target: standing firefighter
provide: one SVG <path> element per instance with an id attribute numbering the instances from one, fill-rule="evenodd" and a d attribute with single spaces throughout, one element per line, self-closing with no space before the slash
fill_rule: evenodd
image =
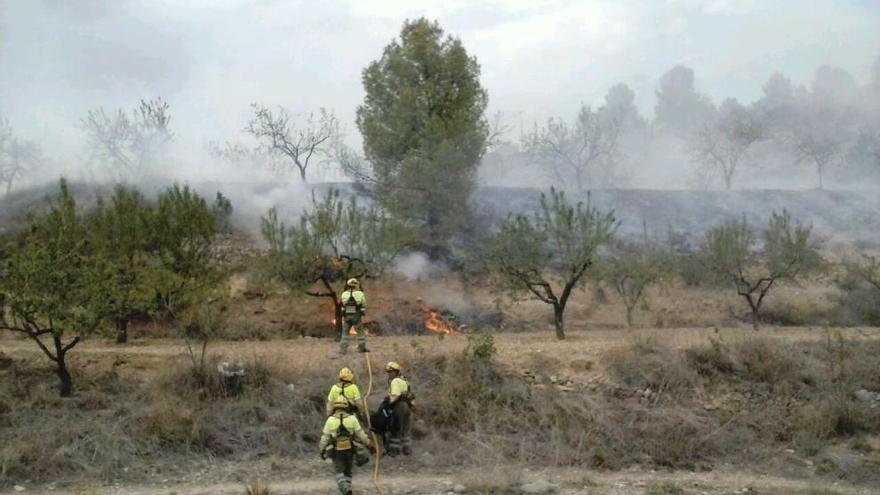
<path id="1" fill-rule="evenodd" d="M 411 455 L 410 432 L 411 415 L 414 397 L 409 382 L 401 376 L 401 366 L 394 361 L 387 363 L 385 370 L 389 384 L 389 393 L 385 400 L 393 411 L 390 427 L 390 436 L 386 451 L 389 456 L 394 456 L 402 453 L 406 455 Z"/>
<path id="2" fill-rule="evenodd" d="M 331 458 L 336 482 L 341 495 L 350 495 L 352 491 L 352 475 L 353 463 L 361 466 L 369 461 L 369 456 L 361 450 L 365 448 L 375 452 L 375 447 L 355 416 L 345 411 L 350 405 L 345 398 L 340 396 L 332 405 L 333 410 L 325 423 L 319 445 L 319 451 L 321 459 Z"/>
<path id="3" fill-rule="evenodd" d="M 358 352 L 368 352 L 366 345 L 366 332 L 361 323 L 362 318 L 365 314 L 365 309 L 366 301 L 364 293 L 360 290 L 358 279 L 352 278 L 347 281 L 346 285 L 347 289 L 341 294 L 340 298 L 343 308 L 344 323 L 340 343 L 340 354 L 347 354 L 349 333 L 351 328 L 355 328 L 357 335 Z"/>
<path id="4" fill-rule="evenodd" d="M 354 374 L 351 369 L 345 367 L 340 370 L 338 374 L 338 382 L 332 386 L 327 398 L 326 411 L 328 416 L 333 414 L 334 405 L 340 398 L 346 401 L 348 405 L 346 412 L 350 414 L 359 414 L 359 418 L 366 418 L 366 407 L 358 387 L 354 382 Z"/>

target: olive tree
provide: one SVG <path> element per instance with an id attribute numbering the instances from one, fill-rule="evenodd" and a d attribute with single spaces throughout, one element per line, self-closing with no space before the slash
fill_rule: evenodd
<path id="1" fill-rule="evenodd" d="M 647 242 L 639 244 L 620 241 L 613 245 L 607 258 L 602 259 L 598 272 L 601 279 L 613 288 L 623 303 L 626 311 L 626 322 L 628 327 L 632 327 L 634 312 L 639 303 L 644 300 L 648 288 L 661 280 L 668 270 L 667 257 L 655 246 Z"/>
<path id="2" fill-rule="evenodd" d="M 495 234 L 490 238 L 484 255 L 489 267 L 498 274 L 506 287 L 514 293 L 527 292 L 553 308 L 556 335 L 558 339 L 565 339 L 564 312 L 573 290 L 584 283 L 586 273 L 595 261 L 599 247 L 611 240 L 618 224 L 612 212 L 604 212 L 580 202 L 573 206 L 565 199 L 564 192 L 551 189 L 549 197 L 542 193 L 540 200 L 540 209 L 534 216 L 518 215 L 509 217 L 501 222 Z"/>
<path id="3" fill-rule="evenodd" d="M 802 225 L 794 220 L 787 210 L 773 212 L 759 239 L 745 219 L 724 223 L 710 230 L 707 234 L 702 254 L 711 280 L 722 285 L 732 287 L 748 304 L 751 311 L 753 329 L 759 330 L 759 313 L 766 296 L 774 285 L 779 281 L 796 279 L 800 274 L 817 266 L 820 260 L 817 248 L 811 236 L 812 227 Z"/>
<path id="4" fill-rule="evenodd" d="M 264 269 L 268 275 L 281 281 L 293 290 L 302 290 L 309 296 L 330 299 L 334 308 L 336 330 L 342 332 L 342 305 L 337 289 L 346 279 L 379 276 L 407 243 L 407 230 L 376 207 L 361 207 L 353 195 L 348 201 L 342 199 L 338 191 L 331 190 L 320 200 L 313 194 L 311 211 L 304 212 L 296 224 L 288 225 L 279 219 L 277 210 L 273 208 L 262 219 L 262 234 L 269 247 L 264 263 Z"/>
<path id="5" fill-rule="evenodd" d="M 30 227 L 6 247 L 6 254 L 0 267 L 0 328 L 25 335 L 54 363 L 60 384 L 59 390 L 62 397 L 71 396 L 73 389 L 73 382 L 67 363 L 67 354 L 84 338 L 94 332 L 100 323 L 106 291 L 101 278 L 102 271 L 91 255 L 85 226 L 76 209 L 76 203 L 66 184 L 62 180 L 58 199 L 47 212 L 32 219 Z"/>

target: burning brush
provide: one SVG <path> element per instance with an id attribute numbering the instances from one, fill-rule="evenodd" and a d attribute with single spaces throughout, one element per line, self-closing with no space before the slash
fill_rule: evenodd
<path id="1" fill-rule="evenodd" d="M 419 309 L 424 316 L 424 328 L 431 333 L 443 335 L 461 335 L 461 333 L 454 324 L 450 322 L 437 311 L 425 305 L 422 299 L 418 298 L 417 300 Z"/>

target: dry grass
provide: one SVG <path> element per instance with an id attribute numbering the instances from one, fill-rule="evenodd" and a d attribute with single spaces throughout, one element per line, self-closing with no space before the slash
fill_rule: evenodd
<path id="1" fill-rule="evenodd" d="M 560 344 L 530 333 L 482 342 L 391 339 L 379 343 L 373 364 L 377 377 L 381 359 L 392 356 L 403 364 L 418 396 L 414 431 L 417 453 L 413 468 L 478 467 L 488 472 L 493 466 L 589 466 L 606 470 L 646 465 L 703 470 L 719 464 L 757 465 L 787 447 L 828 465 L 828 474 L 862 482 L 874 479 L 867 467 L 879 454 L 863 436 L 880 434 L 880 412 L 852 399 L 854 389 L 879 385 L 880 343 L 831 334 L 821 339 L 790 339 L 786 333 L 756 339 L 750 332 L 713 335 L 710 339 L 686 332 L 645 331 L 622 337 L 602 332 Z M 325 393 L 342 362 L 326 359 L 328 346 L 301 341 L 301 349 L 275 346 L 275 352 L 258 353 L 259 347 L 249 342 L 237 356 L 248 371 L 242 394 L 231 397 L 216 378 L 214 357 L 202 369 L 172 355 L 162 359 L 160 372 L 117 371 L 110 365 L 76 365 L 77 397 L 68 401 L 56 398 L 53 377 L 40 361 L 13 360 L 0 370 L 0 430 L 9 441 L 0 447 L 0 484 L 21 480 L 144 479 L 157 469 L 173 465 L 182 470 L 203 459 L 247 462 L 262 458 L 312 458 L 322 422 Z M 548 374 L 608 375 L 609 380 L 592 388 L 575 381 L 573 391 L 563 391 L 548 383 L 533 384 L 518 372 L 521 367 Z M 511 487 L 473 480 L 467 484 L 471 493 L 505 493 Z M 848 442 L 859 457 L 825 457 L 830 446 Z M 371 404 L 384 394 L 384 383 L 376 381 Z M 590 361 L 581 350 L 604 354 L 603 360 Z"/>
<path id="2" fill-rule="evenodd" d="M 244 495 L 272 495 L 272 492 L 268 486 L 263 484 L 259 481 L 254 481 L 245 486 Z"/>

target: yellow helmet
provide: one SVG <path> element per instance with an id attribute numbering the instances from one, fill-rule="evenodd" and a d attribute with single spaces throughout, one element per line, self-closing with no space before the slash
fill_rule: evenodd
<path id="1" fill-rule="evenodd" d="M 359 281 L 355 278 L 350 278 L 346 283 L 347 288 L 348 287 L 355 288 L 359 286 Z"/>
<path id="2" fill-rule="evenodd" d="M 344 396 L 340 395 L 332 402 L 332 407 L 334 411 L 342 409 L 343 410 L 348 410 L 350 406 L 349 402 Z"/>
<path id="3" fill-rule="evenodd" d="M 338 376 L 339 381 L 352 382 L 354 378 L 354 374 L 352 370 L 348 367 L 344 367 L 339 371 Z"/>
<path id="4" fill-rule="evenodd" d="M 385 371 L 388 372 L 395 371 L 400 372 L 401 370 L 401 366 L 397 363 L 393 361 L 391 361 L 386 364 Z"/>

